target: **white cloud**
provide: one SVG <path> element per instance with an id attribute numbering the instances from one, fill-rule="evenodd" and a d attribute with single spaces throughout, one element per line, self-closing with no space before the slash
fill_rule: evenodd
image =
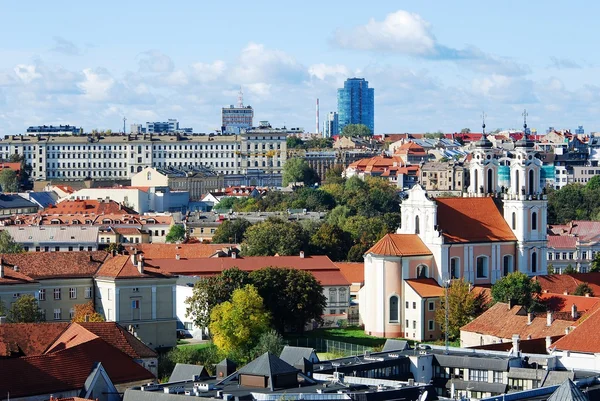
<path id="1" fill-rule="evenodd" d="M 347 78 L 351 75 L 349 68 L 345 66 L 340 64 L 332 65 L 327 65 L 323 63 L 320 63 L 309 66 L 308 71 L 309 75 L 323 81 L 333 81 L 337 84 L 340 84 Z"/>
<path id="2" fill-rule="evenodd" d="M 251 93 L 255 95 L 260 97 L 264 97 L 270 95 L 272 86 L 270 84 L 262 83 L 254 83 L 250 84 L 246 84 L 245 86 L 248 90 Z"/>
<path id="3" fill-rule="evenodd" d="M 338 30 L 335 34 L 335 42 L 342 48 L 365 50 L 384 50 L 416 55 L 432 55 L 436 50 L 436 40 L 432 33 L 430 24 L 417 14 L 399 10 L 386 16 L 382 22 L 371 18 L 366 25 L 357 26 L 350 30 Z"/>
<path id="4" fill-rule="evenodd" d="M 480 78 L 476 78 L 472 80 L 472 91 L 477 94 L 496 102 L 515 104 L 534 103 L 540 102 L 534 88 L 534 84 L 531 80 L 495 74 Z"/>
<path id="5" fill-rule="evenodd" d="M 80 48 L 72 42 L 66 39 L 56 35 L 53 39 L 55 43 L 53 48 L 51 50 L 55 52 L 61 53 L 67 55 L 73 55 L 77 56 L 83 54 Z"/>
<path id="6" fill-rule="evenodd" d="M 149 50 L 138 55 L 138 63 L 140 72 L 158 73 L 165 73 L 173 71 L 174 67 L 174 64 L 171 58 L 165 54 L 159 51 L 155 50 Z"/>
<path id="7" fill-rule="evenodd" d="M 83 70 L 83 73 L 85 77 L 84 81 L 80 82 L 78 85 L 84 93 L 84 96 L 88 99 L 94 101 L 100 101 L 109 100 L 111 90 L 112 90 L 115 84 L 115 81 L 105 69 L 94 69 L 88 68 Z"/>
<path id="8" fill-rule="evenodd" d="M 187 76 L 186 73 L 180 70 L 176 70 L 169 74 L 164 78 L 164 80 L 167 85 L 180 86 L 187 85 L 189 81 Z"/>
<path id="9" fill-rule="evenodd" d="M 255 43 L 249 43 L 242 51 L 236 65 L 232 71 L 232 80 L 244 84 L 250 84 L 270 82 L 275 83 L 281 82 L 300 83 L 308 78 L 308 74 L 305 68 L 293 57 L 282 51 L 278 50 L 267 49 L 264 45 Z"/>
<path id="10" fill-rule="evenodd" d="M 204 63 L 200 62 L 192 64 L 191 66 L 194 79 L 202 83 L 215 81 L 221 77 L 225 71 L 227 66 L 225 62 L 221 60 L 217 60 L 212 63 Z"/>
<path id="11" fill-rule="evenodd" d="M 550 58 L 552 64 L 551 67 L 558 69 L 578 69 L 582 68 L 581 65 L 571 59 L 552 56 Z"/>
<path id="12" fill-rule="evenodd" d="M 26 84 L 30 83 L 34 80 L 43 77 L 40 73 L 36 71 L 36 66 L 30 65 L 18 64 L 14 69 L 17 76 Z"/>

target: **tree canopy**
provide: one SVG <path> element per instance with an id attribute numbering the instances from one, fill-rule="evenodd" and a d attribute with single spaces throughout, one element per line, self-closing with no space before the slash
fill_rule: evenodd
<path id="1" fill-rule="evenodd" d="M 20 253 L 24 252 L 23 248 L 20 244 L 15 242 L 10 234 L 5 229 L 0 232 L 0 253 Z"/>
<path id="2" fill-rule="evenodd" d="M 593 297 L 595 296 L 593 290 L 589 285 L 588 283 L 584 282 L 579 284 L 578 284 L 573 294 L 573 295 L 584 296 L 589 295 L 587 296 Z"/>
<path id="3" fill-rule="evenodd" d="M 306 248 L 307 240 L 305 233 L 301 225 L 296 222 L 286 222 L 280 219 L 270 218 L 267 220 L 253 225 L 246 230 L 245 239 L 242 245 L 242 251 L 244 255 L 251 256 L 272 256 L 276 254 L 281 256 L 296 255 Z"/>
<path id="4" fill-rule="evenodd" d="M 231 301 L 224 302 L 214 307 L 211 313 L 210 323 L 209 327 L 211 332 L 214 344 L 223 352 L 227 354 L 234 352 L 238 352 L 242 354 L 246 354 L 251 350 L 263 333 L 267 332 L 270 328 L 270 315 L 265 309 L 262 298 L 255 287 L 250 284 L 242 288 L 237 289 L 232 293 Z"/>
<path id="5" fill-rule="evenodd" d="M 243 240 L 246 230 L 252 225 L 249 221 L 245 219 L 237 219 L 233 220 L 226 220 L 221 223 L 217 228 L 212 238 L 212 243 L 239 243 Z"/>
<path id="6" fill-rule="evenodd" d="M 318 182 L 318 176 L 315 170 L 311 168 L 305 160 L 301 158 L 291 158 L 286 161 L 283 170 L 283 174 L 282 178 L 284 187 L 291 183 L 302 182 L 306 186 L 312 185 Z"/>
<path id="7" fill-rule="evenodd" d="M 176 224 L 172 226 L 167 234 L 166 239 L 167 242 L 172 243 L 180 241 L 184 241 L 186 234 L 184 226 L 179 224 Z"/>
<path id="8" fill-rule="evenodd" d="M 539 297 L 541 293 L 541 287 L 538 281 L 532 280 L 529 276 L 524 273 L 518 271 L 510 273 L 498 281 L 492 286 L 491 293 L 494 302 L 511 302 L 525 307 L 527 311 L 532 311 L 540 309 Z"/>
<path id="9" fill-rule="evenodd" d="M 187 298 L 185 302 L 187 306 L 186 311 L 186 316 L 191 318 L 196 326 L 201 327 L 209 327 L 211 313 L 214 307 L 231 299 L 231 294 L 237 289 L 241 288 L 250 283 L 248 273 L 241 270 L 236 267 L 224 270 L 221 274 L 213 276 L 200 278 L 195 284 L 192 292 L 192 296 Z"/>
<path id="10" fill-rule="evenodd" d="M 585 186 L 577 183 L 569 184 L 558 190 L 549 189 L 548 193 L 548 224 L 563 224 L 573 220 L 600 220 L 600 176 L 595 176 Z"/>
<path id="11" fill-rule="evenodd" d="M 12 323 L 35 323 L 44 321 L 45 317 L 42 310 L 39 307 L 38 302 L 34 296 L 30 295 L 22 295 L 12 304 L 8 311 L 7 320 Z"/>
<path id="12" fill-rule="evenodd" d="M 361 124 L 348 124 L 343 127 L 341 134 L 342 136 L 351 137 L 363 137 L 370 136 L 373 134 L 367 125 Z"/>
<path id="13" fill-rule="evenodd" d="M 15 171 L 10 169 L 6 168 L 0 171 L 0 185 L 2 192 L 8 193 L 15 192 L 19 192 L 19 180 L 17 175 Z"/>
<path id="14" fill-rule="evenodd" d="M 478 308 L 476 296 L 470 290 L 470 283 L 462 279 L 452 281 L 449 287 L 443 290 L 448 292 L 448 307 L 446 304 L 446 296 L 442 297 L 440 307 L 437 309 L 435 317 L 436 321 L 440 325 L 443 332 L 446 330 L 445 324 L 446 308 L 448 309 L 448 336 L 449 340 L 454 340 L 460 337 L 460 328 L 472 320 L 476 315 Z"/>
<path id="15" fill-rule="evenodd" d="M 305 325 L 313 319 L 318 322 L 322 322 L 322 317 L 326 302 L 322 286 L 311 273 L 303 270 L 267 267 L 250 273 L 250 279 L 265 301 L 266 308 L 270 311 L 274 325 L 281 333 L 287 328 L 302 332 Z"/>
<path id="16" fill-rule="evenodd" d="M 83 304 L 79 304 L 74 306 L 74 315 L 71 322 L 104 322 L 105 320 L 103 316 L 94 309 L 93 300 Z"/>

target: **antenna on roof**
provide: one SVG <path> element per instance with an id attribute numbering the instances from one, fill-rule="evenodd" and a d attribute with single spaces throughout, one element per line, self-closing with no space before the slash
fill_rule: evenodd
<path id="1" fill-rule="evenodd" d="M 486 126 L 485 121 L 486 115 L 484 111 L 483 111 L 481 116 L 482 120 L 482 128 L 483 136 L 485 136 L 485 130 Z"/>
<path id="2" fill-rule="evenodd" d="M 123 117 L 123 133 L 126 133 L 126 119 L 127 121 L 126 117 Z"/>
<path id="3" fill-rule="evenodd" d="M 241 85 L 240 88 L 238 95 L 238 108 L 243 108 L 243 93 Z"/>

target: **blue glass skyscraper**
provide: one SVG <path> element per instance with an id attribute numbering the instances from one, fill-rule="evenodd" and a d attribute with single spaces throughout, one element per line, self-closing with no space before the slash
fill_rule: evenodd
<path id="1" fill-rule="evenodd" d="M 341 133 L 345 125 L 352 124 L 365 124 L 370 130 L 374 134 L 374 89 L 368 87 L 368 82 L 363 78 L 349 78 L 344 82 L 344 87 L 339 89 L 337 94 L 338 106 L 339 131 Z"/>

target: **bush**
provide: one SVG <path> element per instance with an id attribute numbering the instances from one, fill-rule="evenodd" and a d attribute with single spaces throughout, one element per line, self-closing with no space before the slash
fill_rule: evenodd
<path id="1" fill-rule="evenodd" d="M 158 360 L 158 378 L 162 381 L 168 379 L 177 363 L 191 364 L 196 365 L 203 365 L 211 375 L 215 373 L 214 367 L 220 360 L 220 355 L 216 347 L 211 344 L 210 346 L 203 348 L 198 348 L 191 346 L 175 347 L 170 350 L 159 353 Z"/>

